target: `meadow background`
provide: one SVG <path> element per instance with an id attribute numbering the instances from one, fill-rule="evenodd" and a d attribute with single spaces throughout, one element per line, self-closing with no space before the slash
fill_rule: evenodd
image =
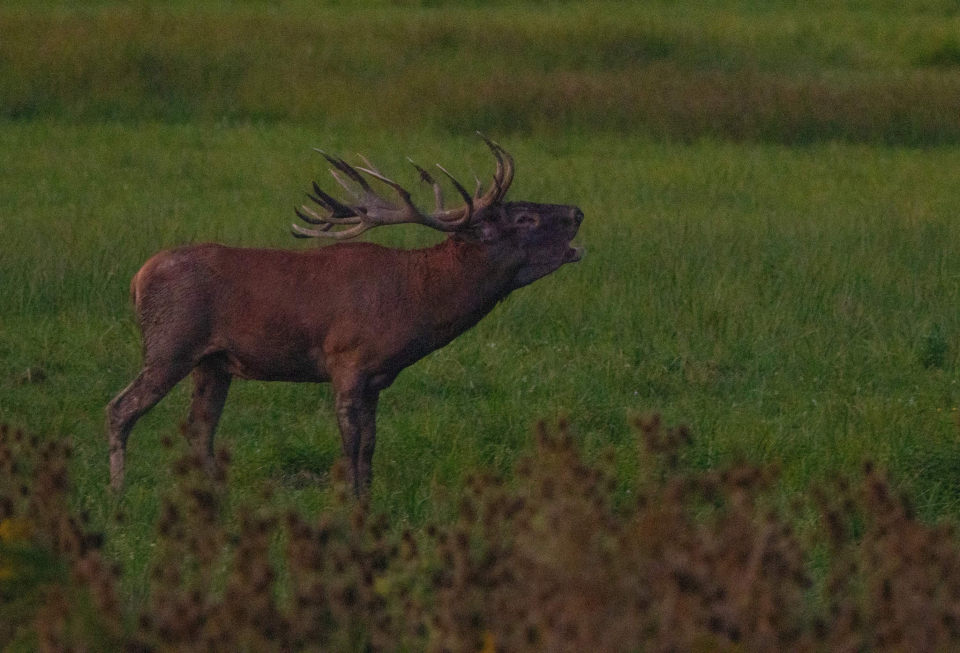
<path id="1" fill-rule="evenodd" d="M 513 153 L 518 170 L 511 198 L 578 204 L 587 215 L 577 242 L 588 250 L 584 260 L 514 294 L 474 329 L 403 373 L 381 399 L 372 504 L 401 528 L 451 521 L 469 472 L 486 467 L 507 474 L 531 442 L 536 419 L 566 416 L 588 460 L 611 454 L 622 497 L 642 473 L 629 417 L 652 412 L 689 424 L 695 438 L 680 460 L 681 468 L 699 472 L 743 460 L 780 469 L 771 503 L 782 508 L 835 474 L 855 474 L 867 458 L 885 467 L 926 521 L 954 523 L 960 515 L 960 390 L 957 386 L 960 262 L 956 209 L 960 204 L 960 3 L 944 0 L 613 2 L 47 2 L 5 1 L 0 10 L 0 419 L 42 436 L 69 436 L 74 448 L 72 501 L 106 537 L 106 554 L 122 565 L 124 597 L 144 602 L 161 494 L 169 489 L 171 452 L 160 445 L 185 416 L 190 383 L 183 383 L 138 424 L 129 442 L 127 488 L 119 498 L 108 493 L 103 407 L 139 370 L 139 341 L 128 297 L 128 280 L 148 256 L 164 247 L 211 240 L 248 246 L 316 247 L 290 238 L 288 227 L 311 179 L 328 183 L 316 146 L 351 157 L 358 150 L 411 186 L 416 176 L 404 159 L 443 164 L 462 179 L 491 170 L 490 156 L 473 131 L 481 129 Z M 269 501 L 310 515 L 331 504 L 329 469 L 339 455 L 339 440 L 328 386 L 235 382 L 217 436 L 234 454 L 227 503 Z M 364 236 L 383 244 L 410 247 L 436 243 L 437 234 L 406 226 Z"/>

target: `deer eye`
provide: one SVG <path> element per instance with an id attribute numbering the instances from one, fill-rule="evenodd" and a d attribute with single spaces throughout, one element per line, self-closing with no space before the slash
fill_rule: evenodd
<path id="1" fill-rule="evenodd" d="M 528 226 L 530 227 L 535 226 L 540 223 L 538 217 L 532 214 L 522 213 L 516 217 L 515 224 L 519 226 Z"/>

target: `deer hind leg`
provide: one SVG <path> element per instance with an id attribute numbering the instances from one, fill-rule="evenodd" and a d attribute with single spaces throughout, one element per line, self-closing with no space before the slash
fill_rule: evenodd
<path id="1" fill-rule="evenodd" d="M 137 421 L 160 401 L 189 371 L 189 367 L 184 365 L 175 366 L 165 365 L 146 365 L 135 379 L 109 403 L 106 409 L 110 456 L 110 487 L 117 491 L 123 486 L 125 448 L 130 433 Z"/>
<path id="2" fill-rule="evenodd" d="M 214 436 L 227 396 L 232 376 L 227 370 L 224 361 L 218 357 L 209 357 L 201 360 L 192 372 L 193 389 L 187 422 L 187 433 L 192 445 L 202 452 L 205 457 L 208 470 L 212 469 Z"/>

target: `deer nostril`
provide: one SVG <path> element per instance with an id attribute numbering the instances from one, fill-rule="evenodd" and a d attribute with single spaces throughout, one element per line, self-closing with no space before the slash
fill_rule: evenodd
<path id="1" fill-rule="evenodd" d="M 577 225 L 581 224 L 584 218 L 584 214 L 580 209 L 576 208 L 573 212 L 573 218 Z"/>

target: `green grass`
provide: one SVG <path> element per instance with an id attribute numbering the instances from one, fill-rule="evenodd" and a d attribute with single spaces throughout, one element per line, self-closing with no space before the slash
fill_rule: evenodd
<path id="1" fill-rule="evenodd" d="M 527 445 L 535 419 L 569 415 L 589 456 L 611 446 L 625 482 L 638 468 L 627 416 L 654 410 L 692 426 L 697 439 L 683 464 L 700 470 L 740 458 L 780 466 L 782 503 L 835 473 L 854 471 L 868 457 L 889 468 L 928 519 L 955 519 L 960 513 L 957 363 L 960 246 L 952 209 L 960 200 L 952 169 L 957 149 L 915 150 L 843 145 L 791 148 L 706 142 L 672 147 L 642 138 L 513 138 L 504 142 L 519 162 L 512 198 L 580 204 L 587 216 L 579 238 L 588 256 L 511 297 L 473 330 L 403 373 L 381 402 L 372 502 L 402 525 L 445 520 L 453 511 L 467 473 L 481 466 L 507 471 Z M 70 434 L 75 445 L 76 500 L 107 532 L 112 554 L 127 566 L 133 588 L 146 569 L 159 493 L 167 487 L 171 453 L 159 445 L 184 416 L 189 389 L 185 382 L 138 424 L 129 444 L 128 489 L 120 500 L 106 493 L 107 461 L 102 406 L 136 374 L 140 347 L 128 298 L 128 279 L 151 252 L 185 242 L 211 240 L 254 246 L 306 247 L 286 234 L 294 204 L 311 177 L 324 179 L 314 144 L 340 152 L 363 151 L 387 171 L 404 171 L 403 155 L 450 163 L 460 175 L 490 167 L 480 141 L 429 133 L 330 132 L 293 126 L 68 125 L 42 122 L 0 126 L 0 327 L 0 418 L 41 434 Z M 234 452 L 231 501 L 258 501 L 265 483 L 275 485 L 278 502 L 311 511 L 329 502 L 323 475 L 340 450 L 327 386 L 241 382 L 234 385 L 218 435 Z M 380 242 L 411 247 L 437 240 L 427 229 L 403 228 L 371 235 Z M 304 484 L 302 470 L 321 476 L 319 485 Z M 122 525 L 109 519 L 118 508 L 128 516 Z"/>
<path id="2" fill-rule="evenodd" d="M 589 252 L 583 261 L 518 292 L 471 331 L 403 373 L 381 402 L 372 502 L 400 525 L 444 521 L 453 513 L 466 475 L 480 466 L 507 472 L 525 448 L 536 419 L 569 415 L 589 457 L 610 446 L 624 482 L 640 473 L 627 418 L 651 410 L 691 424 L 697 438 L 682 464 L 699 470 L 741 458 L 781 467 L 780 502 L 870 458 L 889 468 L 928 520 L 960 517 L 958 397 L 960 250 L 955 214 L 960 198 L 955 169 L 960 149 L 960 82 L 955 1 L 744 2 L 558 3 L 351 3 L 351 8 L 303 2 L 163 3 L 28 3 L 17 0 L 0 7 L 0 409 L 0 418 L 39 434 L 70 435 L 75 445 L 75 500 L 102 529 L 134 595 L 143 591 L 153 537 L 151 530 L 173 454 L 159 445 L 185 415 L 189 388 L 184 383 L 138 424 L 130 442 L 127 492 L 119 499 L 108 495 L 103 407 L 139 369 L 139 341 L 128 297 L 128 280 L 149 255 L 167 246 L 209 240 L 249 246 L 313 247 L 290 238 L 287 228 L 311 178 L 326 178 L 314 145 L 349 156 L 358 149 L 401 180 L 415 182 L 405 158 L 447 164 L 461 179 L 490 169 L 489 155 L 472 130 L 486 129 L 515 155 L 519 170 L 511 198 L 579 204 L 588 215 L 578 240 Z M 266 483 L 276 487 L 276 501 L 312 512 L 330 501 L 325 473 L 340 450 L 327 386 L 235 383 L 218 434 L 234 452 L 230 502 L 257 502 Z M 406 248 L 436 242 L 438 235 L 413 227 L 373 232 L 372 240 Z"/>

